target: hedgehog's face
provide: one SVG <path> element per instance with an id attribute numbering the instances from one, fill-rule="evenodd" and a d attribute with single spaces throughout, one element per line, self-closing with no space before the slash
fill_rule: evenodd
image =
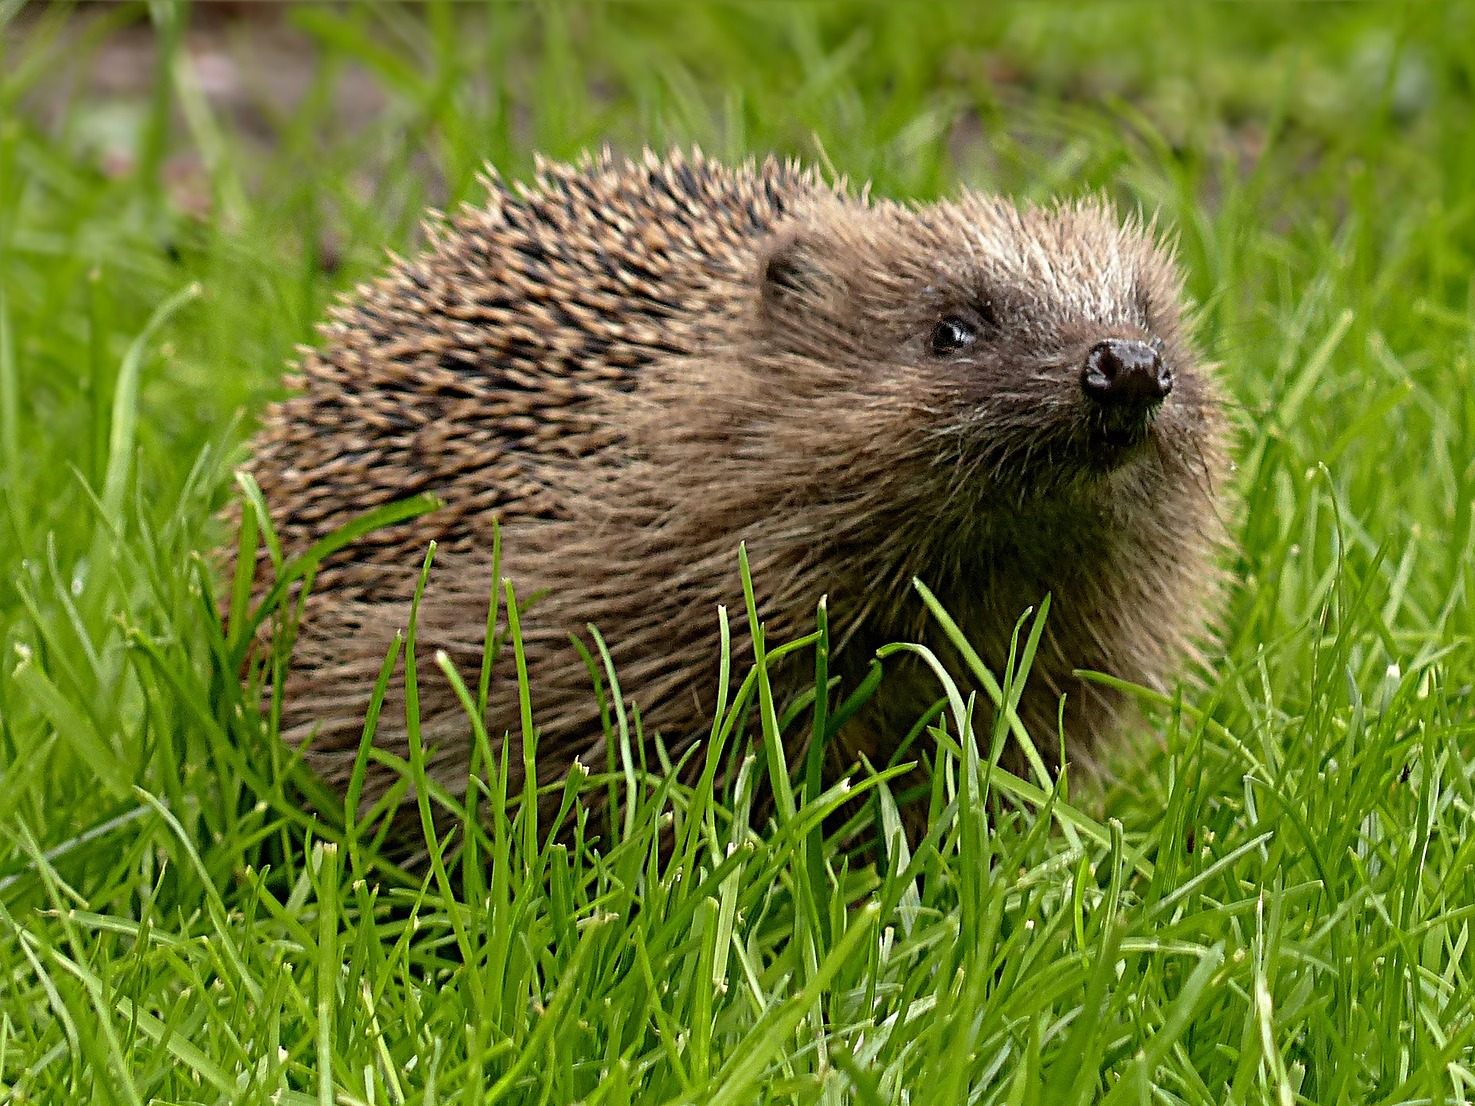
<path id="1" fill-rule="evenodd" d="M 812 357 L 846 360 L 854 384 L 904 403 L 936 443 L 942 463 L 1028 494 L 1086 482 L 1164 456 L 1191 466 L 1211 447 L 1218 422 L 1214 391 L 1200 368 L 1183 322 L 1181 283 L 1170 259 L 1142 227 L 1118 222 L 1105 207 L 1090 205 L 1021 211 L 1002 201 L 972 195 L 960 202 L 910 210 L 887 205 L 818 216 L 814 223 L 779 234 L 763 268 L 766 302 L 792 328 L 785 341 L 813 348 Z"/>

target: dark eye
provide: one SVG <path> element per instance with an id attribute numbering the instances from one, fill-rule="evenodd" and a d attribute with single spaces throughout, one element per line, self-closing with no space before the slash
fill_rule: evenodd
<path id="1" fill-rule="evenodd" d="M 975 328 L 968 322 L 955 316 L 947 316 L 937 323 L 932 333 L 930 344 L 933 354 L 941 356 L 956 352 L 972 345 L 975 341 L 977 336 Z"/>

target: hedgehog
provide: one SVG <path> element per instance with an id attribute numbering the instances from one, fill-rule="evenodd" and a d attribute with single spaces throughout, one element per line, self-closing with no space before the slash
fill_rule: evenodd
<path id="1" fill-rule="evenodd" d="M 416 624 L 422 659 L 441 649 L 473 686 L 483 657 L 494 531 L 500 530 L 502 571 L 529 604 L 521 624 L 536 730 L 539 786 L 607 756 L 599 699 L 578 645 L 597 627 L 647 740 L 658 734 L 673 758 L 709 733 L 720 687 L 720 605 L 730 613 L 732 657 L 751 649 L 737 553 L 745 545 L 765 640 L 776 642 L 810 631 L 823 596 L 833 633 L 830 672 L 854 688 L 883 644 L 909 640 L 947 649 L 913 587 L 923 580 L 994 672 L 1003 668 L 1019 617 L 1050 596 L 1049 618 L 1017 714 L 1048 765 L 1092 756 L 1131 717 L 1129 700 L 1080 669 L 1163 690 L 1198 658 L 1216 609 L 1227 459 L 1224 399 L 1193 342 L 1180 272 L 1154 226 L 1093 198 L 1028 207 L 973 190 L 930 204 L 883 200 L 790 160 L 727 166 L 693 151 L 625 158 L 606 151 L 571 164 L 539 160 L 532 183 L 509 187 L 489 168 L 484 203 L 429 220 L 426 249 L 340 301 L 301 360 L 291 395 L 267 410 L 249 461 L 285 553 L 300 552 L 372 509 L 428 492 L 440 508 L 362 537 L 323 562 L 304 606 L 285 682 L 282 732 L 326 781 L 343 789 L 353 771 L 371 691 L 395 632 L 404 628 L 428 542 L 438 549 Z M 941 692 L 922 664 L 890 663 L 880 689 L 840 734 L 840 756 L 884 762 Z M 465 794 L 472 727 L 449 681 L 424 661 L 416 679 L 429 776 L 454 795 Z M 508 744 L 513 785 L 522 785 L 517 687 L 504 649 L 488 707 L 487 732 Z M 407 755 L 402 672 L 395 676 L 373 741 L 399 758 Z M 770 678 L 781 707 L 814 686 L 814 662 L 775 665 Z M 364 802 L 384 794 L 397 773 L 371 760 Z"/>

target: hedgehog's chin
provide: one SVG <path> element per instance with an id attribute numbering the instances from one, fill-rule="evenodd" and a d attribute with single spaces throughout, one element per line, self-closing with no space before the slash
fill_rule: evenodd
<path id="1" fill-rule="evenodd" d="M 1096 479 L 1105 479 L 1133 467 L 1152 454 L 1152 434 L 1149 429 L 1128 437 L 1093 439 L 1088 451 L 1087 472 Z"/>
<path id="2" fill-rule="evenodd" d="M 1097 436 L 1099 447 L 1119 453 L 1127 453 L 1139 447 L 1145 443 L 1150 434 L 1150 426 L 1145 423 L 1135 423 L 1123 427 L 1103 428 Z"/>
<path id="3" fill-rule="evenodd" d="M 1103 474 L 1113 473 L 1149 452 L 1155 419 L 1155 412 L 1142 417 L 1116 422 L 1096 419 L 1090 428 L 1088 451 L 1092 468 Z"/>

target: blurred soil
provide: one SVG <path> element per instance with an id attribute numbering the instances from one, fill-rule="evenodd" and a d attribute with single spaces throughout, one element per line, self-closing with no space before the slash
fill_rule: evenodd
<path id="1" fill-rule="evenodd" d="M 42 58 L 49 71 L 40 74 L 19 107 L 49 132 L 72 128 L 72 143 L 106 175 L 121 176 L 133 171 L 161 73 L 160 30 L 142 8 L 97 2 L 80 4 L 64 17 L 41 5 L 26 6 L 5 33 L 7 55 L 18 60 Z M 320 78 L 320 51 L 310 36 L 294 26 L 286 3 L 221 1 L 193 5 L 180 39 L 182 63 L 170 77 L 177 91 L 197 94 L 216 124 L 248 156 L 269 149 Z M 329 78 L 330 116 L 341 134 L 357 132 L 374 122 L 387 104 L 383 86 L 366 68 L 349 61 L 336 64 Z M 198 142 L 174 145 L 163 164 L 163 176 L 172 200 L 182 211 L 203 214 L 210 197 Z M 187 96 L 172 96 L 173 128 L 189 127 L 181 106 Z"/>

